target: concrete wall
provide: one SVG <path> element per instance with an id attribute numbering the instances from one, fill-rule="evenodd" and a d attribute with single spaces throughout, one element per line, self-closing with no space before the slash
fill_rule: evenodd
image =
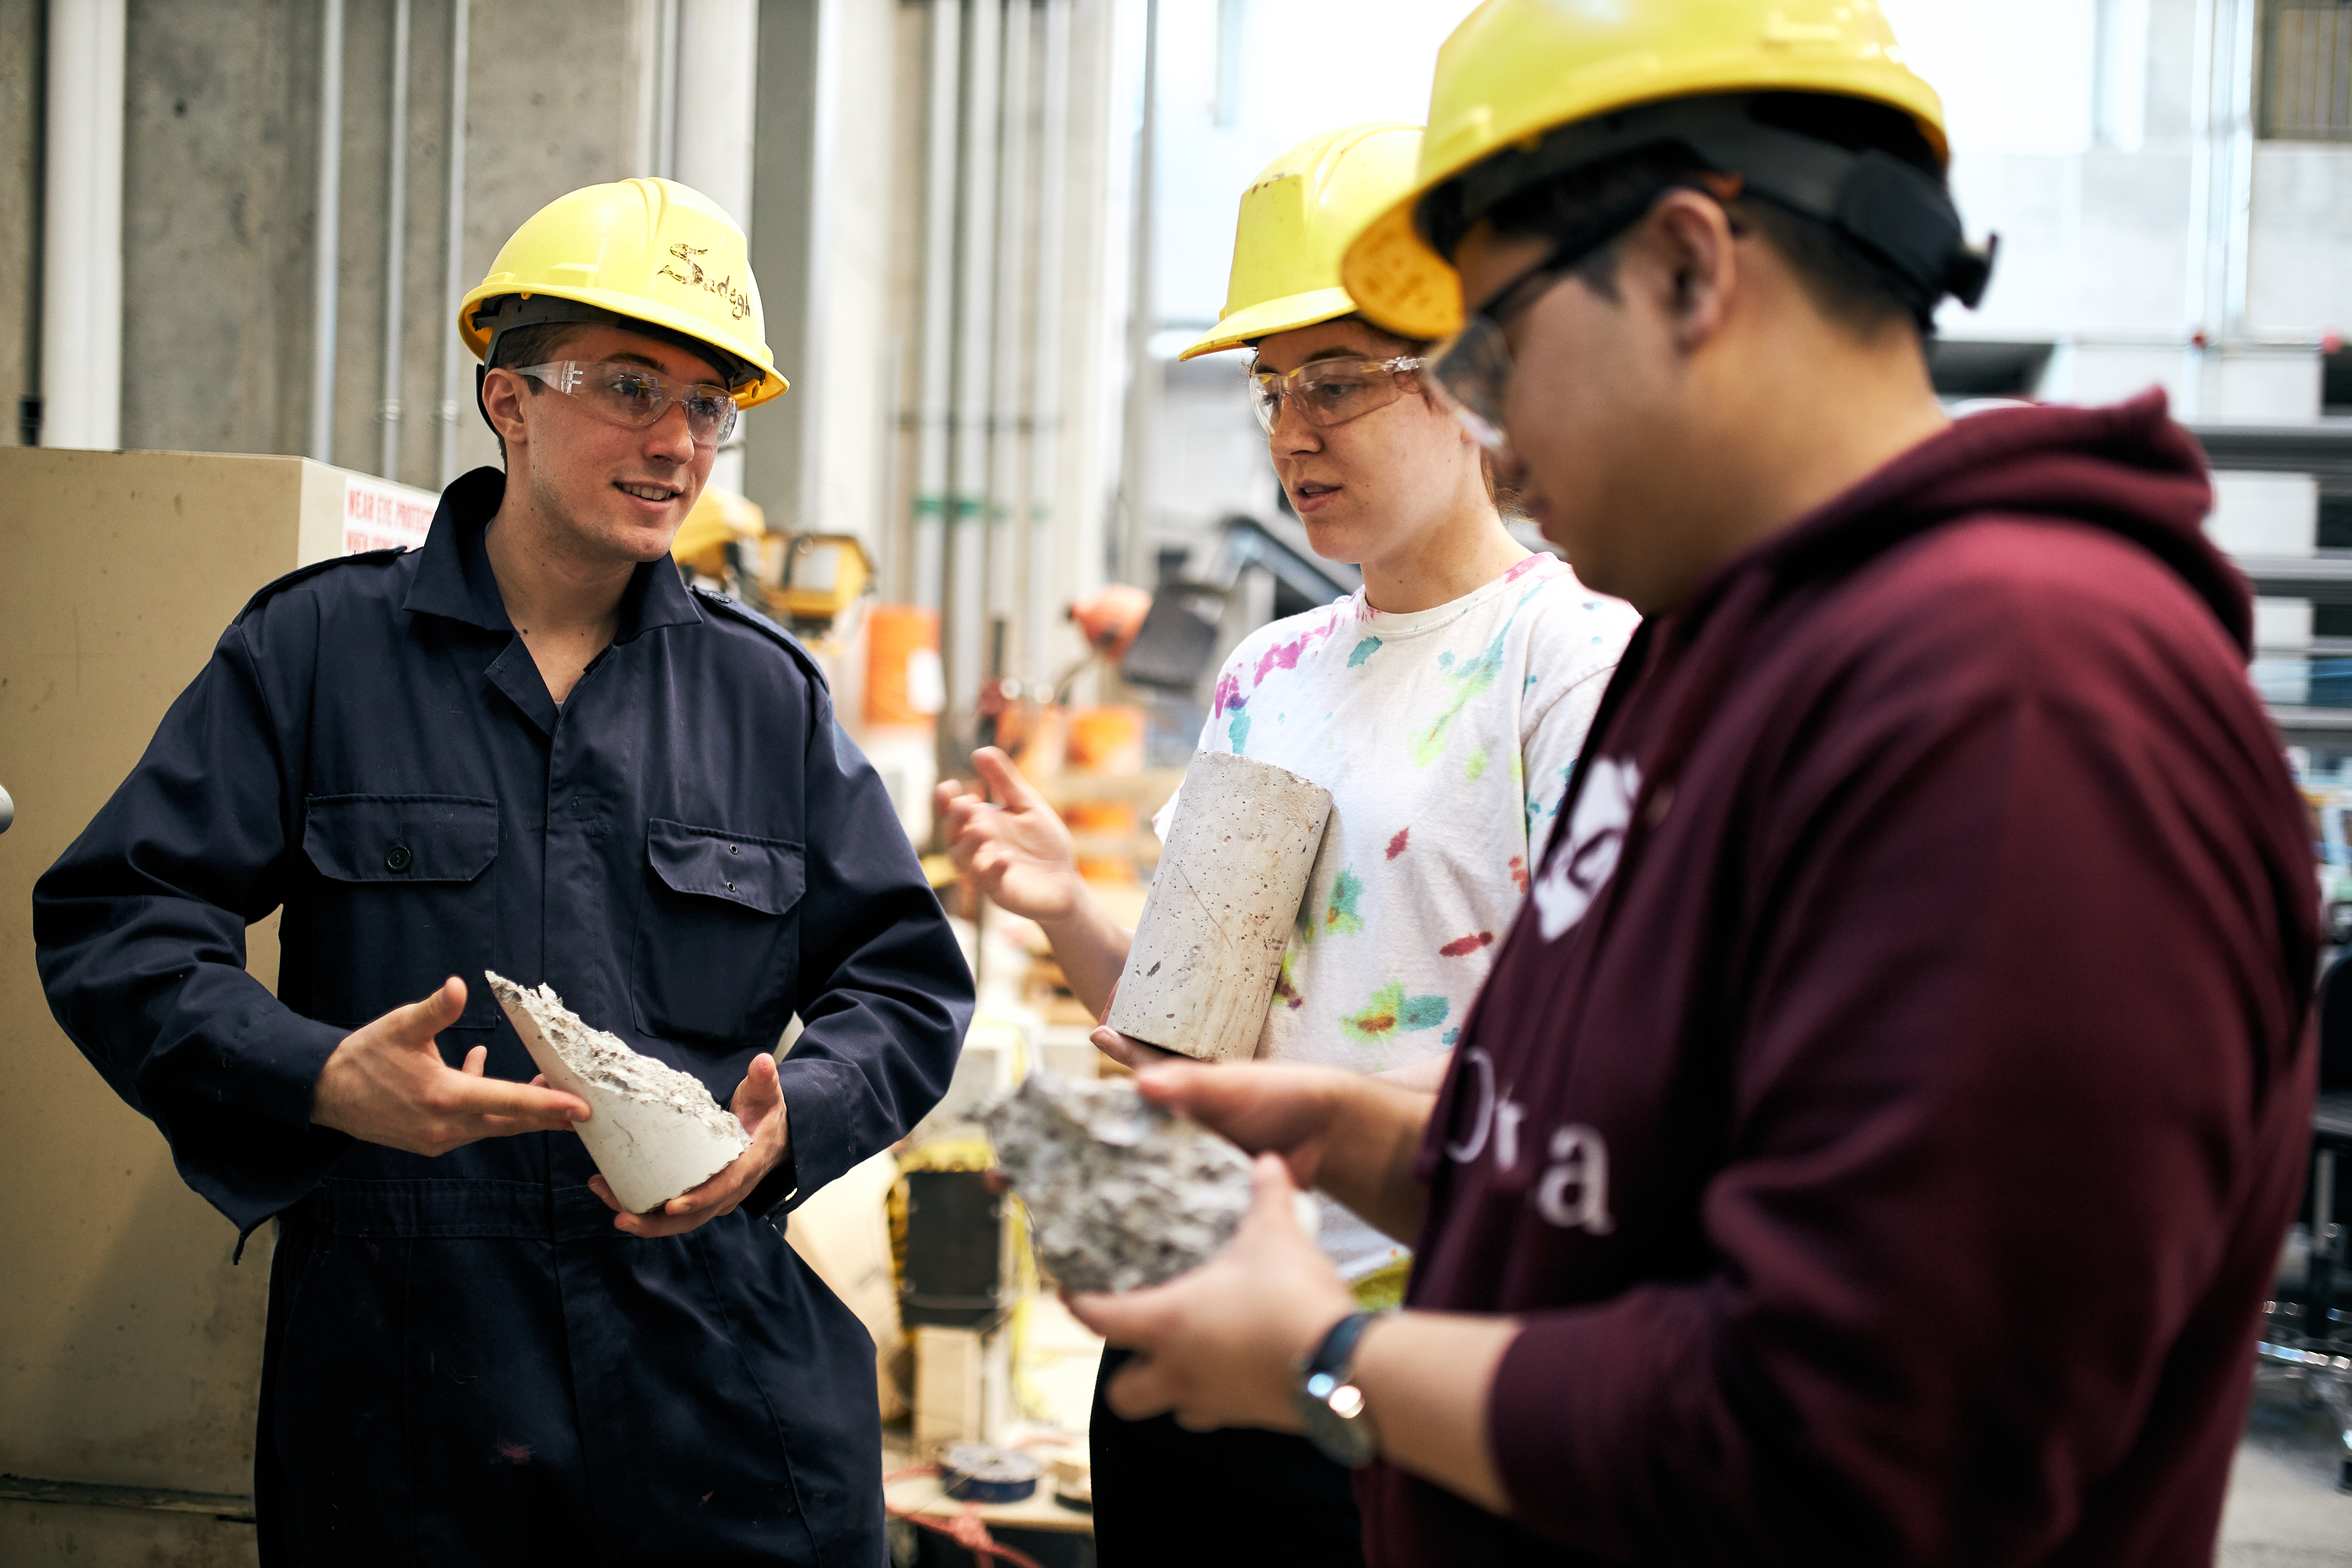
<path id="1" fill-rule="evenodd" d="M 129 447 L 299 454 L 305 438 L 310 367 L 318 6 L 291 0 L 133 0 L 127 16 L 122 442 Z"/>

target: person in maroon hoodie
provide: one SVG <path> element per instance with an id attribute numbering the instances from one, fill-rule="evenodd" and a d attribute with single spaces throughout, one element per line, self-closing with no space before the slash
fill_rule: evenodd
<path id="1" fill-rule="evenodd" d="M 2208 1563 L 2251 1380 L 2252 1333 L 2298 1184 L 2315 1071 L 2308 1001 L 2318 938 L 2312 865 L 2280 743 L 2247 684 L 2248 589 L 2200 531 L 2210 498 L 2199 451 L 2154 394 L 2114 409 L 2021 408 L 1948 422 L 1932 394 L 1920 341 L 1940 296 L 1980 291 L 1990 258 L 1967 247 L 1945 189 L 1941 116 L 1869 4 L 1494 1 L 1442 54 L 1420 188 L 1350 250 L 1347 284 L 1367 315 L 1420 337 L 1475 307 L 1437 374 L 1522 479 L 1528 506 L 1592 586 L 1630 598 L 1648 616 L 1612 681 L 1524 915 L 1511 931 L 1437 1100 L 1309 1068 L 1154 1068 L 1145 1089 L 1258 1151 L 1259 1205 L 1220 1258 L 1166 1287 L 1072 1304 L 1137 1361 L 1108 1393 L 1121 1414 L 1299 1430 L 1356 1463 L 1372 1563 Z M 1367 1321 L 1289 1217 L 1292 1182 L 1318 1186 L 1416 1248 L 1405 1311 Z"/>

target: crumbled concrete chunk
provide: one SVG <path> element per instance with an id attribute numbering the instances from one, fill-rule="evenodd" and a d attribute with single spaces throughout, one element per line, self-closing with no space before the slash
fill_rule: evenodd
<path id="1" fill-rule="evenodd" d="M 550 985 L 529 989 L 486 971 L 490 988 L 550 1085 L 583 1098 L 593 1114 L 576 1129 L 618 1201 L 632 1213 L 646 1213 L 698 1184 L 741 1155 L 753 1141 L 734 1114 L 719 1106 L 699 1079 L 635 1050 L 611 1034 L 593 1028 L 564 1006 Z"/>
<path id="2" fill-rule="evenodd" d="M 1079 1290 L 1124 1290 L 1163 1282 L 1204 1262 L 1229 1241 L 1252 1203 L 1250 1158 L 1229 1141 L 1142 1099 L 1131 1081 L 1087 1082 L 1041 1069 L 982 1110 L 1000 1166 L 1030 1211 L 1034 1245 L 1042 1266 L 1066 1288 Z"/>

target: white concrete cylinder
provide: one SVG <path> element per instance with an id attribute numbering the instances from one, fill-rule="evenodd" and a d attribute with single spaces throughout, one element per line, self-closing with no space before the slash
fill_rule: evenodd
<path id="1" fill-rule="evenodd" d="M 1291 930 L 1297 921 L 1331 806 L 1329 792 L 1279 767 L 1227 753 L 1202 752 L 1193 757 L 1107 1023 L 1121 1034 L 1204 1060 L 1248 1059 L 1262 1032 Z"/>

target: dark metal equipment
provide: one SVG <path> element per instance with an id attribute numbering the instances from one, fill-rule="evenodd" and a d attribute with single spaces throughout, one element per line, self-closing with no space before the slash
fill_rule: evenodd
<path id="1" fill-rule="evenodd" d="M 908 1173 L 906 1252 L 900 1316 L 907 1325 L 979 1329 L 992 1328 L 1003 1312 L 1007 1297 L 1003 1276 L 1002 1199 L 987 1188 L 985 1174 L 977 1171 L 920 1171 Z"/>

